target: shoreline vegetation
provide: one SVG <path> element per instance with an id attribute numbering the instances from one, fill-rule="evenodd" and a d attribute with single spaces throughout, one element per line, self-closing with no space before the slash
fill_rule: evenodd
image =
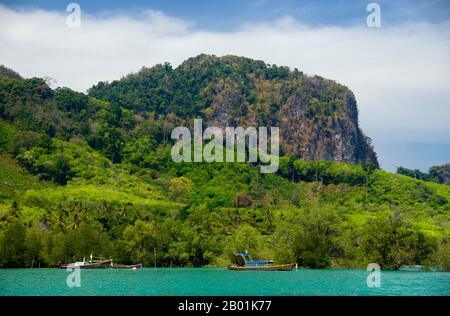
<path id="1" fill-rule="evenodd" d="M 299 72 L 276 66 L 267 67 L 258 62 L 233 60 L 211 65 L 190 61 L 188 74 L 193 77 L 184 77 L 165 64 L 130 75 L 123 81 L 97 85 L 88 95 L 65 88 L 51 89 L 44 80 L 37 78 L 25 79 L 3 67 L 0 72 L 0 267 L 53 267 L 62 262 L 75 262 L 91 256 L 110 258 L 120 264 L 142 263 L 146 267 L 161 267 L 214 265 L 224 267 L 231 263 L 234 253 L 248 250 L 254 258 L 270 258 L 279 263 L 298 263 L 299 267 L 322 268 L 363 268 L 375 261 L 384 270 L 397 270 L 403 265 L 421 265 L 450 271 L 450 186 L 380 170 L 371 151 L 366 148 L 356 148 L 356 160 L 368 157 L 366 161 L 344 162 L 302 159 L 288 152 L 292 143 L 282 142 L 278 171 L 274 174 L 261 174 L 257 163 L 176 163 L 171 160 L 170 131 L 197 116 L 214 117 L 217 104 L 228 105 L 238 92 L 245 94 L 246 109 L 230 107 L 237 124 L 244 119 L 242 112 L 252 109 L 254 115 L 269 120 L 285 101 L 283 94 L 307 86 L 303 93 L 308 107 L 304 112 L 319 129 L 324 140 L 331 139 L 334 131 L 329 129 L 340 118 L 348 114 L 342 100 L 348 99 L 348 90 L 319 78 L 307 79 Z M 250 84 L 239 76 L 247 73 Z M 147 101 L 145 90 L 152 96 Z"/>
<path id="2" fill-rule="evenodd" d="M 278 262 L 298 262 L 300 266 L 319 268 L 363 268 L 370 262 L 381 262 L 382 269 L 398 269 L 401 265 L 419 264 L 448 270 L 448 228 L 440 223 L 446 216 L 446 203 L 442 203 L 442 193 L 449 193 L 447 187 L 377 170 L 371 172 L 369 185 L 328 184 L 288 180 L 279 175 L 261 176 L 256 168 L 244 164 L 229 166 L 224 163 L 212 179 L 194 177 L 207 168 L 211 175 L 218 166 L 190 166 L 189 173 L 176 177 L 168 177 L 161 183 L 162 177 L 141 182 L 128 173 L 114 177 L 114 182 L 129 177 L 140 184 L 155 183 L 154 189 L 136 193 L 136 184 L 127 190 L 121 184 L 107 183 L 93 185 L 84 179 L 78 179 L 63 186 L 40 180 L 23 169 L 9 156 L 1 155 L 2 184 L 9 182 L 16 177 L 26 184 L 25 190 L 15 187 L 9 199 L 2 200 L 0 248 L 2 267 L 54 266 L 61 262 L 76 261 L 93 253 L 126 264 L 141 262 L 146 266 L 154 266 L 155 256 L 157 266 L 201 266 L 226 267 L 231 261 L 231 256 L 235 249 L 248 250 L 260 257 L 274 258 Z M 249 172 L 245 176 L 255 178 L 247 184 L 258 188 L 263 199 L 273 198 L 268 204 L 258 200 L 248 191 L 242 191 L 243 171 Z M 392 200 L 404 198 L 404 205 L 392 207 L 390 201 L 379 203 L 378 190 L 393 191 Z M 415 201 L 411 202 L 412 190 L 419 190 Z M 235 192 L 227 196 L 224 185 Z M 194 190 L 195 183 L 203 183 L 199 190 Z M 282 160 L 281 170 L 286 170 L 286 161 Z M 334 168 L 335 163 L 321 162 Z M 345 168 L 360 167 L 343 164 Z M 429 216 L 429 212 L 436 212 L 434 218 Z M 399 185 L 406 186 L 407 190 L 402 190 Z M 275 203 L 274 198 L 284 199 Z M 13 187 L 21 181 L 13 181 Z M 420 212 L 425 206 L 426 212 Z"/>

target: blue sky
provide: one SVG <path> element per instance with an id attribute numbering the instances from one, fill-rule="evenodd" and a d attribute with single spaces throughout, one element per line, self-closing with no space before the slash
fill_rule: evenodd
<path id="1" fill-rule="evenodd" d="M 10 7 L 36 7 L 51 10 L 63 10 L 68 3 L 73 2 L 79 3 L 85 12 L 92 14 L 102 14 L 106 12 L 137 14 L 142 10 L 149 9 L 161 11 L 175 17 L 191 21 L 195 27 L 216 30 L 229 30 L 249 21 L 256 22 L 270 21 L 285 15 L 289 15 L 305 24 L 314 25 L 349 25 L 364 22 L 366 18 L 366 13 L 365 9 L 368 3 L 373 2 L 379 3 L 383 10 L 383 22 L 389 25 L 414 21 L 423 21 L 440 22 L 450 17 L 450 0 L 384 0 L 380 1 L 356 0 L 351 1 L 347 0 L 235 0 L 218 1 L 214 0 L 113 0 L 106 1 L 88 0 L 65 1 L 55 0 L 34 1 L 30 0 L 8 0 L 0 2 Z"/>
<path id="2" fill-rule="evenodd" d="M 383 169 L 394 171 L 399 166 L 427 170 L 430 166 L 450 162 L 450 0 L 343 1 L 245 0 L 210 1 L 205 0 L 97 1 L 88 0 L 70 1 L 53 0 L 35 1 L 24 0 L 0 1 L 0 64 L 4 64 L 26 77 L 49 76 L 56 79 L 59 86 L 66 86 L 82 92 L 99 81 L 117 79 L 144 66 L 150 66 L 167 61 L 176 66 L 186 59 L 201 53 L 220 55 L 231 54 L 263 60 L 268 63 L 287 66 L 335 80 L 349 87 L 355 94 L 358 104 L 361 128 L 371 138 Z M 79 3 L 82 10 L 82 26 L 78 29 L 69 29 L 66 24 L 66 5 L 71 2 Z M 366 5 L 375 1 L 381 6 L 382 28 L 368 29 L 366 23 Z"/>

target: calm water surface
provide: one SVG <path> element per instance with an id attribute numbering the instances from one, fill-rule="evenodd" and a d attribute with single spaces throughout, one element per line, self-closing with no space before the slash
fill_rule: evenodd
<path id="1" fill-rule="evenodd" d="M 81 270 L 81 288 L 69 288 L 66 284 L 66 278 L 70 273 L 63 269 L 0 269 L 0 295 L 446 295 L 450 295 L 450 273 L 436 272 L 414 272 L 382 271 L 381 278 L 381 288 L 368 288 L 366 284 L 368 273 L 364 270 L 323 270 L 301 269 L 288 272 L 250 271 L 230 271 L 220 268 L 163 268 L 159 269 L 149 268 L 144 268 L 139 270 L 115 269 Z"/>

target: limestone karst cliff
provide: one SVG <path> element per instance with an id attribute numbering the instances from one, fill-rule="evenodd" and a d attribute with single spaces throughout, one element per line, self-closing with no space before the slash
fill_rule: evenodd
<path id="1" fill-rule="evenodd" d="M 151 112 L 170 120 L 169 125 L 186 124 L 194 117 L 203 117 L 207 125 L 220 127 L 231 126 L 280 126 L 281 153 L 304 159 L 338 161 L 356 163 L 371 162 L 378 165 L 377 158 L 368 138 L 361 130 L 358 124 L 358 116 L 357 103 L 353 94 L 348 88 L 333 81 L 316 76 L 307 76 L 297 69 L 293 70 L 242 57 L 230 56 L 219 57 L 207 55 L 200 55 L 186 61 L 174 69 L 168 64 L 141 69 L 138 73 L 128 75 L 120 80 L 109 83 L 101 82 L 90 89 L 89 95 L 135 111 Z"/>

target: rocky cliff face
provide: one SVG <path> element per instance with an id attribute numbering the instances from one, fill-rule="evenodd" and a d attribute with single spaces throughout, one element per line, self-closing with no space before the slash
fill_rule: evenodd
<path id="1" fill-rule="evenodd" d="M 138 111 L 149 111 L 161 116 L 175 115 L 178 121 L 187 123 L 194 117 L 203 117 L 207 125 L 220 127 L 231 126 L 276 126 L 280 127 L 281 145 L 281 153 L 304 159 L 338 161 L 356 163 L 371 162 L 378 165 L 377 159 L 369 138 L 365 136 L 359 127 L 357 105 L 354 95 L 348 88 L 333 81 L 316 76 L 312 77 L 304 74 L 296 69 L 292 70 L 241 57 L 232 56 L 218 57 L 206 55 L 200 55 L 186 61 L 175 69 L 166 64 L 144 69 L 112 83 L 100 83 L 90 89 L 90 95 Z"/>
<path id="2" fill-rule="evenodd" d="M 314 116 L 308 117 L 307 110 L 309 104 L 307 99 L 302 103 L 301 92 L 297 92 L 288 98 L 288 102 L 282 106 L 277 116 L 282 135 L 282 141 L 284 150 L 287 154 L 292 155 L 309 160 L 324 160 L 361 163 L 368 161 L 377 163 L 377 158 L 370 144 L 370 140 L 363 134 L 358 125 L 358 115 L 356 106 L 356 102 L 352 93 L 348 90 L 345 95 L 341 109 L 336 113 L 329 115 L 325 115 L 318 118 Z"/>
<path id="3" fill-rule="evenodd" d="M 443 183 L 450 185 L 450 164 L 446 164 L 443 166 L 442 175 Z"/>
<path id="4" fill-rule="evenodd" d="M 449 163 L 439 166 L 434 166 L 429 169 L 429 170 L 428 177 L 429 175 L 431 181 L 434 181 L 438 183 L 450 185 L 450 163 Z"/>

